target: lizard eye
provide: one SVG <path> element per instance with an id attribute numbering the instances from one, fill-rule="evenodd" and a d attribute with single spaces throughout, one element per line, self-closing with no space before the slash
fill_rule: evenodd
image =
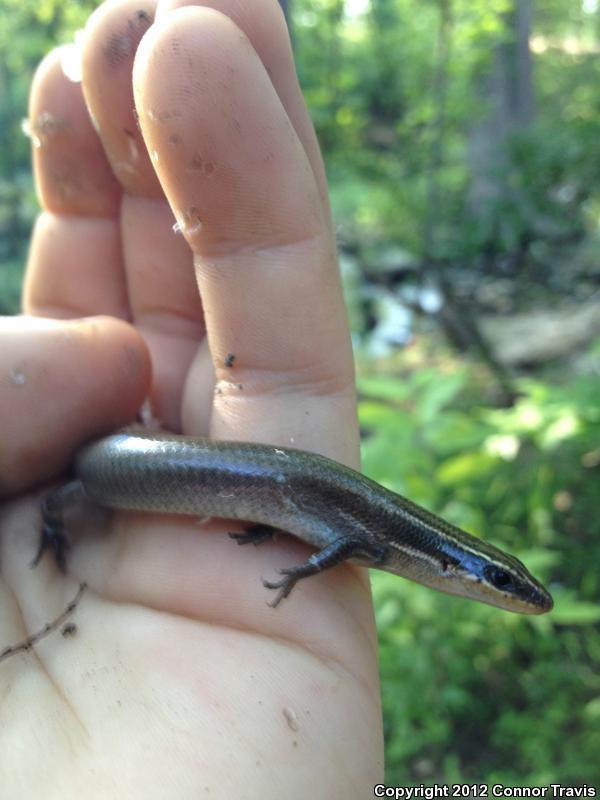
<path id="1" fill-rule="evenodd" d="M 497 567 L 488 567 L 485 571 L 485 578 L 496 588 L 502 590 L 511 588 L 513 584 L 510 574 L 506 571 Z"/>

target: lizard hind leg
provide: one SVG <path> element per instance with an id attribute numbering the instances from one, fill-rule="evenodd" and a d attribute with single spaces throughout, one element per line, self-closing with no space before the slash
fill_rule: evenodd
<path id="1" fill-rule="evenodd" d="M 276 537 L 277 529 L 271 526 L 262 524 L 253 524 L 245 528 L 243 532 L 235 533 L 229 532 L 229 536 L 236 541 L 238 545 L 253 544 L 258 545 L 265 541 L 274 539 Z"/>
<path id="2" fill-rule="evenodd" d="M 42 520 L 41 530 L 38 548 L 36 554 L 31 563 L 32 569 L 38 564 L 47 550 L 51 552 L 55 562 L 61 572 L 65 572 L 69 543 L 65 530 L 64 516 L 67 509 L 81 500 L 85 495 L 81 481 L 74 480 L 50 491 L 43 500 L 40 511 Z"/>

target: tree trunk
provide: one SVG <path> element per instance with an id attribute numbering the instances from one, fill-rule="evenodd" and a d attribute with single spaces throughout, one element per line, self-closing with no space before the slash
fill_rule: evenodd
<path id="1" fill-rule="evenodd" d="M 482 220 L 493 216 L 493 208 L 508 196 L 507 175 L 509 164 L 508 144 L 512 134 L 530 124 L 534 116 L 534 96 L 532 80 L 532 64 L 529 46 L 529 35 L 531 24 L 531 0 L 514 0 L 513 10 L 506 16 L 507 35 L 506 40 L 498 46 L 493 56 L 490 68 L 479 80 L 479 93 L 484 111 L 472 127 L 469 146 L 469 157 L 471 172 L 471 182 L 468 203 L 471 215 Z"/>

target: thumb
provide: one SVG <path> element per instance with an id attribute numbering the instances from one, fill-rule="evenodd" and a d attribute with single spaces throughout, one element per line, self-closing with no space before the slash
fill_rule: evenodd
<path id="1" fill-rule="evenodd" d="M 17 492 L 60 473 L 68 466 L 73 452 L 82 441 L 120 426 L 133 419 L 148 391 L 151 369 L 147 349 L 140 335 L 127 323 L 108 317 L 93 317 L 77 320 L 54 320 L 24 316 L 0 318 L 0 419 L 3 423 L 0 441 L 0 498 Z"/>

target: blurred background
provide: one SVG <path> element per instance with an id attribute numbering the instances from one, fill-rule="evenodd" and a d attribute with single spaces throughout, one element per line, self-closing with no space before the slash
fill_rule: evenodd
<path id="1" fill-rule="evenodd" d="M 550 587 L 557 605 L 551 615 L 528 619 L 437 593 L 381 573 L 373 574 L 379 633 L 389 782 L 404 785 L 463 782 L 600 787 L 600 88 L 600 10 L 596 0 L 328 0 L 288 0 L 284 3 L 302 84 L 326 160 L 358 367 L 364 468 L 370 476 L 474 533 L 514 552 Z M 97 3 L 54 0 L 0 0 L 0 313 L 16 314 L 29 233 L 37 210 L 30 169 L 29 143 L 22 132 L 28 88 L 36 64 L 53 45 L 69 42 Z"/>

